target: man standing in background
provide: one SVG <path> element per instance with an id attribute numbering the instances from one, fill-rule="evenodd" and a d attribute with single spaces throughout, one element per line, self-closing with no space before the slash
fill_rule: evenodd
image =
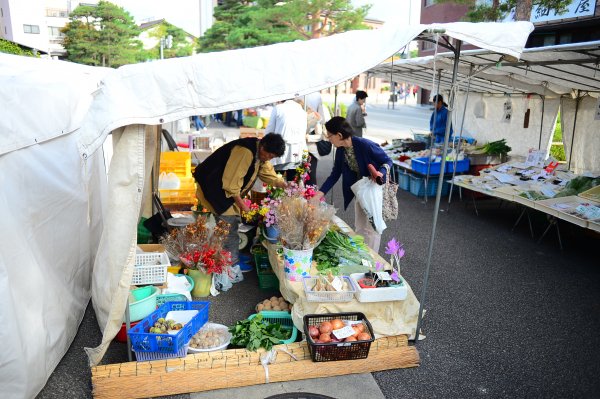
<path id="1" fill-rule="evenodd" d="M 355 101 L 348 107 L 347 112 L 346 119 L 352 128 L 354 137 L 363 137 L 363 130 L 366 126 L 365 118 L 367 115 L 365 105 L 366 99 L 368 96 L 365 91 L 360 90 L 356 92 Z"/>

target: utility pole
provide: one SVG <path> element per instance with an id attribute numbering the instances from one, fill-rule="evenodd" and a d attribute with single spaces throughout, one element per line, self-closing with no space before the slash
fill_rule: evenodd
<path id="1" fill-rule="evenodd" d="M 169 35 L 165 37 L 161 37 L 160 42 L 160 60 L 164 59 L 164 48 L 170 49 L 172 46 L 173 41 L 171 40 L 173 39 L 172 35 Z"/>

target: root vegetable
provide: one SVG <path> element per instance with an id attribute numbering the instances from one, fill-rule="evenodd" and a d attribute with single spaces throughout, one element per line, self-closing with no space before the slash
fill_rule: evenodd
<path id="1" fill-rule="evenodd" d="M 271 310 L 272 308 L 270 302 L 265 304 L 264 305 L 264 310 Z"/>
<path id="2" fill-rule="evenodd" d="M 327 334 L 331 333 L 332 329 L 332 326 L 330 322 L 326 321 L 324 322 L 322 322 L 319 327 L 319 331 L 323 334 Z"/>
<path id="3" fill-rule="evenodd" d="M 332 330 L 337 330 L 344 327 L 344 324 L 342 320 L 340 319 L 333 319 L 332 321 L 331 319 Z"/>
<path id="4" fill-rule="evenodd" d="M 371 339 L 371 338 L 370 334 L 366 333 L 361 333 L 357 335 L 357 340 L 361 341 L 363 340 L 367 340 Z"/>
<path id="5" fill-rule="evenodd" d="M 355 326 L 359 332 L 360 333 L 364 332 L 364 328 L 365 328 L 364 324 L 360 323 L 361 324 L 355 324 Z"/>
<path id="6" fill-rule="evenodd" d="M 320 339 L 321 343 L 327 343 L 331 342 L 331 338 L 330 334 L 326 333 L 324 333 L 319 336 L 319 341 Z"/>
<path id="7" fill-rule="evenodd" d="M 271 302 L 276 301 L 278 301 L 278 298 L 274 296 L 270 298 L 270 300 Z"/>
<path id="8" fill-rule="evenodd" d="M 262 303 L 257 305 L 257 309 L 255 309 L 259 312 L 263 310 L 264 309 L 264 305 Z"/>
<path id="9" fill-rule="evenodd" d="M 281 311 L 282 309 L 278 306 L 273 306 L 272 310 L 277 311 Z"/>
<path id="10" fill-rule="evenodd" d="M 357 338 L 353 336 L 349 336 L 351 337 L 347 337 L 344 341 L 345 342 L 352 342 L 357 341 Z"/>
<path id="11" fill-rule="evenodd" d="M 320 336 L 320 332 L 318 328 L 315 326 L 310 326 L 308 331 L 311 338 L 317 338 Z"/>

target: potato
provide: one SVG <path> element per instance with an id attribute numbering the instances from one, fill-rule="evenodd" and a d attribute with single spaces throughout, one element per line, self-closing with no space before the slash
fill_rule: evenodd
<path id="1" fill-rule="evenodd" d="M 270 300 L 271 302 L 276 301 L 278 301 L 278 298 L 274 296 L 270 298 Z"/>
<path id="2" fill-rule="evenodd" d="M 265 304 L 263 309 L 266 310 L 270 310 L 272 309 L 271 304 L 270 302 Z"/>
<path id="3" fill-rule="evenodd" d="M 262 304 L 258 304 L 256 309 L 257 311 L 258 312 L 259 312 L 263 310 L 265 306 L 261 303 Z"/>
<path id="4" fill-rule="evenodd" d="M 280 311 L 282 310 L 281 307 L 277 306 L 275 306 L 271 309 L 275 311 Z"/>

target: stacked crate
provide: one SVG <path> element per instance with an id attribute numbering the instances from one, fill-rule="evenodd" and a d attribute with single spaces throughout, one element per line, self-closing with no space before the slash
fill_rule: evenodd
<path id="1" fill-rule="evenodd" d="M 175 173 L 180 180 L 180 189 L 174 190 L 160 189 L 160 198 L 164 205 L 194 205 L 197 201 L 195 193 L 196 190 L 195 181 L 192 175 L 191 166 L 191 152 L 162 152 L 160 160 L 160 173 Z"/>

